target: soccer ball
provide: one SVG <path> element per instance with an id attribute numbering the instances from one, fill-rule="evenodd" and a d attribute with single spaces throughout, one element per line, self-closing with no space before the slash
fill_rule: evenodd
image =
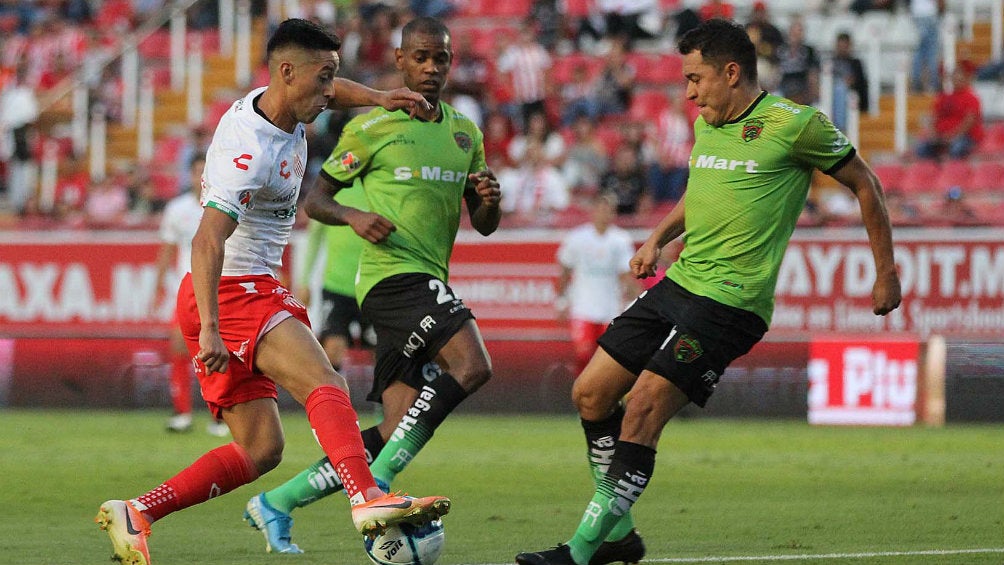
<path id="1" fill-rule="evenodd" d="M 442 520 L 434 520 L 419 526 L 403 523 L 389 527 L 385 532 L 373 539 L 365 537 L 364 542 L 365 551 L 372 562 L 377 565 L 433 565 L 441 554 L 445 543 L 445 534 Z"/>

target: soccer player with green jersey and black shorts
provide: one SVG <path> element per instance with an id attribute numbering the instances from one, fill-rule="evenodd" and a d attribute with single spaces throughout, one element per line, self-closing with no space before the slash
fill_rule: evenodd
<path id="1" fill-rule="evenodd" d="M 754 347 L 768 329 L 773 311 L 775 285 L 785 249 L 807 196 L 814 168 L 836 178 L 856 195 L 872 250 L 876 274 L 872 294 L 874 314 L 885 315 L 900 305 L 901 289 L 894 262 L 891 229 L 879 180 L 839 130 L 819 111 L 764 92 L 757 86 L 755 49 L 743 28 L 727 20 L 709 20 L 684 35 L 679 41 L 688 98 L 699 107 L 687 189 L 681 202 L 663 219 L 630 261 L 631 270 L 639 279 L 654 275 L 661 248 L 682 235 L 685 247 L 664 278 L 615 318 L 598 342 L 600 346 L 573 386 L 573 399 L 581 417 L 596 488 L 571 539 L 553 549 L 517 554 L 519 565 L 595 565 L 615 562 L 636 563 L 645 555 L 644 543 L 633 526 L 630 510 L 651 480 L 658 441 L 666 423 L 688 403 L 704 406 L 729 363 Z"/>
<path id="2" fill-rule="evenodd" d="M 367 452 L 377 455 L 370 468 L 378 482 L 387 487 L 418 453 L 452 410 L 491 378 L 491 362 L 473 314 L 448 285 L 448 265 L 460 223 L 461 210 L 465 203 L 473 227 L 486 237 L 497 229 L 500 218 L 500 186 L 486 164 L 482 133 L 473 122 L 440 99 L 453 60 L 449 30 L 436 18 L 418 18 L 403 26 L 401 47 L 395 51 L 396 65 L 406 85 L 439 109 L 435 120 L 411 119 L 408 113 L 377 109 L 353 119 L 345 128 L 338 144 L 324 165 L 304 205 L 310 217 L 328 225 L 348 225 L 362 243 L 354 289 L 363 317 L 372 324 L 377 334 L 373 389 L 367 399 L 383 403 L 383 422 L 363 433 Z M 252 499 L 247 508 L 249 521 L 265 534 L 270 552 L 301 553 L 291 541 L 291 510 L 342 489 L 325 458 L 283 485 Z M 337 198 L 358 182 L 366 199 L 366 207 L 353 207 Z"/>

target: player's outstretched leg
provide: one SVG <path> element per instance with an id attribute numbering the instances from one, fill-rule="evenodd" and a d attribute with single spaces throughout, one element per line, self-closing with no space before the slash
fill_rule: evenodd
<path id="1" fill-rule="evenodd" d="M 587 455 L 595 486 L 600 486 L 613 458 L 615 444 L 620 434 L 624 411 L 623 407 L 618 405 L 614 412 L 604 420 L 598 421 L 580 420 L 587 443 Z M 588 565 L 605 565 L 618 562 L 630 564 L 639 562 L 645 555 L 645 547 L 643 541 L 634 526 L 632 514 L 628 510 L 616 524 L 590 560 Z"/>
<path id="2" fill-rule="evenodd" d="M 265 498 L 265 494 L 261 493 L 249 500 L 243 516 L 250 526 L 262 532 L 266 541 L 266 552 L 272 553 L 295 554 L 303 553 L 296 544 L 291 542 L 291 529 L 293 521 L 289 514 L 278 510 L 272 507 Z"/>
<path id="3" fill-rule="evenodd" d="M 147 543 L 147 539 L 150 534 L 150 527 L 148 522 L 130 502 L 121 500 L 109 500 L 102 504 L 95 519 L 101 529 L 107 531 L 113 545 L 114 551 L 112 558 L 125 565 L 151 565 L 150 556 Z"/>

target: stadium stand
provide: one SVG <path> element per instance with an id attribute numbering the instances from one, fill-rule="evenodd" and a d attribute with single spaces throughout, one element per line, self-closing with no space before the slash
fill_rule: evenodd
<path id="1" fill-rule="evenodd" d="M 78 185 L 88 157 L 71 138 L 73 101 L 66 86 L 74 76 L 60 76 L 54 61 L 65 56 L 69 69 L 88 66 L 99 69 L 103 60 L 110 61 L 102 79 L 92 78 L 91 104 L 103 99 L 109 106 L 106 153 L 109 163 L 128 164 L 137 161 L 137 129 L 117 121 L 123 85 L 120 55 L 126 39 L 143 30 L 137 49 L 142 70 L 155 87 L 154 163 L 143 163 L 157 188 L 156 198 L 169 197 L 171 180 L 177 177 L 176 163 L 183 137 L 178 132 L 191 127 L 186 110 L 186 92 L 171 89 L 170 35 L 163 12 L 137 13 L 129 0 L 106 0 L 87 4 L 99 7 L 86 16 L 42 12 L 53 34 L 38 33 L 40 22 L 24 21 L 25 15 L 0 5 L 0 87 L 8 80 L 15 63 L 28 57 L 37 77 L 49 73 L 39 94 L 45 110 L 38 122 L 33 155 L 41 159 L 43 145 L 55 139 L 58 158 L 58 187 Z M 881 90 L 877 114 L 861 114 L 857 146 L 873 164 L 886 189 L 924 198 L 937 197 L 952 185 L 964 188 L 987 221 L 1000 221 L 1001 200 L 992 196 L 1004 186 L 1004 122 L 987 122 L 985 138 L 971 159 L 963 162 L 910 162 L 909 153 L 895 144 L 892 88 L 897 70 L 906 66 L 918 37 L 906 9 L 855 14 L 818 2 L 799 0 L 770 0 L 773 23 L 783 30 L 792 17 L 803 16 L 810 41 L 826 58 L 838 32 L 850 31 L 863 59 L 874 44 L 883 56 L 877 79 Z M 597 122 L 597 134 L 609 155 L 625 140 L 621 125 L 629 121 L 642 122 L 651 131 L 653 118 L 668 103 L 669 87 L 684 85 L 681 57 L 674 50 L 674 21 L 691 5 L 677 0 L 659 1 L 664 25 L 661 36 L 637 43 L 627 58 L 636 71 L 635 92 L 626 112 Z M 534 7 L 533 0 L 455 0 L 457 10 L 448 22 L 458 43 L 462 42 L 477 56 L 484 58 L 488 69 Z M 221 53 L 221 34 L 217 25 L 206 25 L 204 5 L 189 18 L 201 22 L 187 31 L 186 44 L 200 43 L 204 57 L 202 124 L 211 129 L 242 88 L 234 79 L 234 57 Z M 604 40 L 576 49 L 574 22 L 591 14 L 592 1 L 567 0 L 549 77 L 552 82 L 548 106 L 551 116 L 560 116 L 556 103 L 560 86 L 572 81 L 577 67 L 587 68 L 587 76 L 594 77 L 603 66 Z M 956 58 L 982 63 L 990 61 L 992 28 L 984 3 L 976 1 L 975 19 L 958 37 Z M 473 100 L 486 115 L 509 112 L 506 78 L 491 75 L 483 94 Z M 917 136 L 932 99 L 929 95 L 908 95 L 907 124 L 909 140 Z M 351 10 L 339 12 L 335 29 L 352 43 L 363 40 L 368 26 Z M 264 2 L 255 2 L 252 38 L 268 37 L 268 26 Z M 959 23 L 969 24 L 964 0 L 948 0 L 949 11 Z M 251 44 L 255 81 L 261 81 L 261 40 Z M 735 4 L 737 21 L 748 19 L 753 0 L 738 0 Z M 581 211 L 573 210 L 553 217 L 556 226 L 567 222 Z M 200 0 L 196 5 L 210 4 L 215 0 Z M 46 5 L 55 6 L 69 3 L 56 1 Z"/>

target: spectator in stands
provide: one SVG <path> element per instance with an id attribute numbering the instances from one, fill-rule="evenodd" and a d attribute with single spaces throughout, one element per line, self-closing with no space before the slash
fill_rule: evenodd
<path id="1" fill-rule="evenodd" d="M 604 33 L 607 37 L 622 40 L 626 45 L 627 49 L 631 49 L 637 40 L 651 39 L 660 35 L 662 31 L 662 15 L 659 0 L 633 0 L 629 2 L 621 0 L 596 0 L 598 6 L 604 17 L 605 29 Z"/>
<path id="2" fill-rule="evenodd" d="M 793 17 L 789 24 L 788 36 L 785 44 L 778 53 L 780 76 L 779 90 L 783 96 L 799 104 L 810 104 L 818 97 L 819 58 L 814 48 L 805 43 L 805 33 L 804 24 L 799 17 Z"/>
<path id="3" fill-rule="evenodd" d="M 983 139 L 982 111 L 980 99 L 971 86 L 974 64 L 964 60 L 952 72 L 953 90 L 941 92 L 935 100 L 930 118 L 931 127 L 916 149 L 919 157 L 929 159 L 942 158 L 945 154 L 952 159 L 962 159 L 967 157 L 970 153 Z"/>
<path id="4" fill-rule="evenodd" d="M 869 104 L 867 79 L 864 73 L 864 68 L 860 59 L 854 56 L 850 34 L 846 32 L 840 32 L 837 37 L 833 59 L 833 102 L 832 119 L 835 125 L 842 130 L 846 127 L 848 106 L 847 102 L 849 94 L 853 92 L 857 94 L 857 103 L 854 108 L 860 111 L 865 111 Z"/>
<path id="5" fill-rule="evenodd" d="M 656 202 L 679 201 L 683 194 L 689 174 L 689 159 L 693 143 L 693 126 L 684 109 L 684 95 L 674 92 L 668 96 L 669 105 L 661 111 L 649 138 L 649 152 L 652 156 L 651 161 L 647 168 L 648 181 L 652 196 Z"/>
<path id="6" fill-rule="evenodd" d="M 562 126 L 569 126 L 580 117 L 585 117 L 591 120 L 595 120 L 599 114 L 594 97 L 594 84 L 589 74 L 589 65 L 583 61 L 573 67 L 571 79 L 560 87 Z"/>
<path id="7" fill-rule="evenodd" d="M 634 66 L 628 61 L 629 43 L 622 39 L 615 39 L 610 42 L 610 47 L 604 58 L 604 65 L 599 75 L 593 96 L 599 118 L 622 113 L 627 110 L 633 94 L 637 72 Z"/>
<path id="8" fill-rule="evenodd" d="M 507 47 L 503 52 L 498 62 L 498 70 L 512 89 L 513 101 L 516 105 L 515 116 L 522 131 L 526 131 L 532 114 L 546 112 L 545 101 L 548 91 L 547 71 L 551 66 L 550 54 L 536 40 L 536 30 L 532 21 L 528 20 L 522 24 L 517 41 Z"/>
<path id="9" fill-rule="evenodd" d="M 409 0 L 408 4 L 411 11 L 416 17 L 430 17 L 443 19 L 452 15 L 456 8 L 450 0 Z"/>
<path id="10" fill-rule="evenodd" d="M 175 164 L 176 177 L 178 184 L 176 195 L 183 194 L 188 185 L 190 165 L 197 155 L 205 156 L 207 150 L 212 139 L 212 131 L 203 125 L 199 125 L 190 130 L 189 136 L 188 136 L 178 152 Z"/>
<path id="11" fill-rule="evenodd" d="M 84 223 L 86 227 L 101 229 L 123 227 L 129 208 L 129 195 L 128 190 L 118 177 L 111 176 L 105 179 L 92 183 L 88 190 L 84 205 Z"/>
<path id="12" fill-rule="evenodd" d="M 573 195 L 578 194 L 591 194 L 595 193 L 599 185 L 600 176 L 608 169 L 608 159 L 605 147 L 597 135 L 593 120 L 581 115 L 575 119 L 570 128 L 571 138 L 562 168 L 562 173 Z"/>
<path id="13" fill-rule="evenodd" d="M 784 37 L 782 33 L 771 21 L 765 2 L 757 0 L 753 5 L 750 21 L 746 25 L 746 31 L 757 50 L 758 62 L 758 77 L 761 87 L 769 92 L 777 88 L 779 82 L 778 59 L 778 53 L 784 43 Z"/>
<path id="14" fill-rule="evenodd" d="M 560 171 L 549 162 L 545 155 L 545 149 L 538 139 L 532 139 L 527 144 L 522 158 L 517 168 L 509 168 L 499 172 L 499 183 L 506 185 L 506 196 L 501 202 L 502 211 L 518 225 L 543 225 L 548 222 L 553 212 L 563 210 L 570 205 L 569 189 Z"/>
<path id="15" fill-rule="evenodd" d="M 512 122 L 505 114 L 497 112 L 488 115 L 485 121 L 486 125 L 484 129 L 484 141 L 485 155 L 492 162 L 494 167 L 500 169 L 512 166 L 512 162 L 508 156 L 508 148 L 514 136 Z"/>
<path id="16" fill-rule="evenodd" d="M 558 8 L 558 4 L 557 0 L 533 0 L 528 16 L 537 23 L 537 41 L 546 49 L 550 52 L 554 51 L 561 37 L 561 31 L 563 27 L 563 22 Z"/>
<path id="17" fill-rule="evenodd" d="M 913 56 L 911 85 L 914 92 L 934 93 L 941 91 L 939 70 L 940 62 L 940 34 L 941 18 L 945 10 L 945 0 L 910 0 L 910 11 L 916 27 L 918 38 L 917 46 Z"/>
<path id="18" fill-rule="evenodd" d="M 647 182 L 637 151 L 629 145 L 623 144 L 616 149 L 610 169 L 602 175 L 599 187 L 599 193 L 612 195 L 617 201 L 617 215 L 628 215 L 646 211 L 650 207 L 651 203 Z"/>
<path id="19" fill-rule="evenodd" d="M 0 160 L 7 161 L 6 168 L 7 206 L 16 213 L 22 213 L 29 199 L 34 195 L 38 172 L 38 165 L 32 151 L 35 126 L 40 114 L 39 103 L 35 91 L 27 82 L 30 61 L 24 60 L 16 69 L 11 81 L 0 92 L 0 138 L 0 149 L 7 147 L 6 151 L 0 152 Z"/>
<path id="20" fill-rule="evenodd" d="M 563 163 L 566 149 L 564 138 L 557 132 L 552 129 L 546 115 L 541 112 L 531 114 L 525 134 L 517 135 L 511 141 L 507 149 L 508 156 L 511 162 L 519 165 L 526 157 L 531 143 L 538 144 L 542 152 L 542 156 L 548 165 L 558 167 Z"/>

